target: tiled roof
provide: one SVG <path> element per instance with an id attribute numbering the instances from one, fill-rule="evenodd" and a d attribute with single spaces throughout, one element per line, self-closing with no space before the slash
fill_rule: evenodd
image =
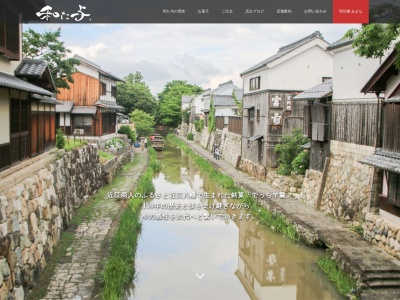
<path id="1" fill-rule="evenodd" d="M 317 38 L 324 40 L 320 32 L 318 31 L 317 31 L 312 34 L 292 43 L 287 45 L 280 48 L 277 53 L 264 60 L 248 69 L 244 71 L 240 74 L 242 76 L 248 73 L 258 69 L 279 58 L 306 44 L 311 41 Z"/>
<path id="2" fill-rule="evenodd" d="M 235 102 L 232 96 L 228 96 L 214 95 L 213 98 L 213 102 L 214 106 L 236 106 Z"/>
<path id="3" fill-rule="evenodd" d="M 48 65 L 45 61 L 37 59 L 24 59 L 15 70 L 15 72 L 14 72 L 16 76 L 34 76 L 41 77 L 45 70 Z"/>
<path id="4" fill-rule="evenodd" d="M 0 73 L 0 86 L 29 92 L 36 93 L 42 95 L 53 96 L 53 93 L 50 92 L 42 88 L 27 82 L 14 76 L 1 72 Z"/>
<path id="5" fill-rule="evenodd" d="M 70 113 L 72 111 L 74 104 L 74 102 L 72 101 L 63 101 L 62 104 L 56 105 L 56 112 L 65 113 Z"/>
<path id="6" fill-rule="evenodd" d="M 74 106 L 72 111 L 71 114 L 92 114 L 92 115 L 96 114 L 97 108 L 96 106 Z"/>
<path id="7" fill-rule="evenodd" d="M 210 91 L 210 94 L 215 95 L 227 95 L 231 96 L 233 91 L 237 91 L 241 89 L 235 85 L 232 81 L 230 81 L 226 82 L 221 84 L 220 83 L 218 87 Z"/>
<path id="8" fill-rule="evenodd" d="M 182 103 L 190 103 L 191 101 L 195 96 L 196 95 L 182 95 Z"/>
<path id="9" fill-rule="evenodd" d="M 400 153 L 396 153 L 382 150 L 381 149 L 377 149 L 373 155 L 362 159 L 358 162 L 379 168 L 385 170 L 392 172 L 399 173 L 400 175 Z"/>
<path id="10" fill-rule="evenodd" d="M 120 110 L 124 110 L 124 107 L 118 105 L 116 102 L 103 100 L 99 100 L 94 104 L 98 106 L 110 108 Z"/>
<path id="11" fill-rule="evenodd" d="M 293 98 L 293 100 L 311 100 L 320 99 L 332 93 L 332 79 L 329 79 L 301 93 Z"/>
<path id="12" fill-rule="evenodd" d="M 334 42 L 327 47 L 327 50 L 331 50 L 339 48 L 346 45 L 352 44 L 354 40 L 352 39 L 341 39 Z"/>
<path id="13" fill-rule="evenodd" d="M 37 94 L 31 94 L 31 97 L 35 99 L 38 99 L 40 103 L 56 104 L 62 105 L 62 102 L 58 101 L 56 98 L 52 97 L 45 96 Z"/>
<path id="14" fill-rule="evenodd" d="M 394 96 L 396 97 L 392 97 L 384 100 L 384 102 L 390 103 L 395 102 L 400 102 L 400 96 Z"/>

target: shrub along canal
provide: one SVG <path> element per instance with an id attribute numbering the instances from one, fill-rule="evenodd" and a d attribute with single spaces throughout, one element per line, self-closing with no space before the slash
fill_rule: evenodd
<path id="1" fill-rule="evenodd" d="M 238 199 L 229 199 L 221 196 L 226 193 L 232 195 L 214 181 L 209 173 L 203 171 L 182 151 L 168 141 L 164 151 L 158 153 L 158 159 L 161 163 L 162 170 L 153 174 L 153 182 L 156 196 L 160 194 L 161 198 L 146 199 L 141 213 L 142 231 L 139 239 L 135 262 L 136 270 L 136 277 L 126 292 L 126 298 L 131 299 L 292 299 L 338 299 L 342 297 L 318 267 L 317 260 L 326 255 L 322 249 L 311 248 L 291 240 L 261 225 Z"/>

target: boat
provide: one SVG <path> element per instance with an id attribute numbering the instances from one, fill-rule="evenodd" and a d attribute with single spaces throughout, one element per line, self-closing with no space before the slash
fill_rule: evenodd
<path id="1" fill-rule="evenodd" d="M 161 135 L 154 135 L 150 137 L 150 141 L 151 145 L 152 146 L 154 150 L 159 151 L 163 151 L 164 147 L 164 143 L 163 139 Z"/>

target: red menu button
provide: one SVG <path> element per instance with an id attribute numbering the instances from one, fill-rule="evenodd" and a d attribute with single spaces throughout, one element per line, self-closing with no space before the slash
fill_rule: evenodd
<path id="1" fill-rule="evenodd" d="M 365 24 L 369 23 L 369 0 L 333 0 L 333 23 L 360 23 Z"/>

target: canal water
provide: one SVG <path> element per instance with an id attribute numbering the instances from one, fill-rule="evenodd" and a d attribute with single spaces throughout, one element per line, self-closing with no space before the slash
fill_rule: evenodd
<path id="1" fill-rule="evenodd" d="M 323 250 L 311 248 L 291 241 L 285 237 L 257 224 L 245 208 L 239 209 L 237 200 L 224 198 L 226 191 L 212 182 L 180 149 L 167 143 L 165 150 L 157 154 L 162 166 L 162 171 L 154 175 L 155 197 L 147 201 L 141 213 L 143 224 L 135 261 L 137 276 L 126 293 L 126 298 L 151 300 L 162 299 L 184 300 L 207 299 L 211 300 L 228 299 L 338 299 L 342 298 L 318 267 L 316 261 L 325 254 Z"/>

